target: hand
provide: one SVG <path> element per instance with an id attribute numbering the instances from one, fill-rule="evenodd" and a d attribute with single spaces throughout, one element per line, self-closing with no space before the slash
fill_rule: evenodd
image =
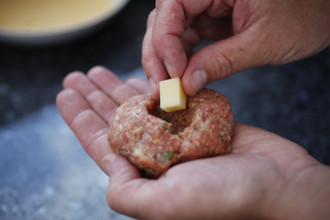
<path id="1" fill-rule="evenodd" d="M 64 80 L 64 90 L 57 96 L 57 105 L 63 117 L 76 135 L 84 148 L 97 164 L 111 177 L 107 195 L 108 203 L 115 211 L 138 218 L 147 219 L 243 219 L 251 218 L 294 219 L 329 219 L 330 215 L 328 208 L 330 193 L 330 188 L 329 184 L 330 174 L 329 168 L 321 164 L 307 154 L 305 150 L 297 144 L 261 129 L 241 124 L 235 124 L 234 135 L 232 142 L 233 152 L 228 155 L 196 160 L 179 164 L 171 168 L 157 180 L 143 179 L 138 171 L 124 158 L 112 151 L 107 142 L 107 136 L 109 129 L 109 124 L 118 106 L 131 96 L 149 91 L 146 81 L 131 79 L 123 82 L 110 72 L 102 67 L 96 67 L 88 72 L 87 76 L 78 72 L 71 73 Z"/>
<path id="2" fill-rule="evenodd" d="M 206 84 L 251 67 L 267 64 L 282 64 L 294 61 L 311 55 L 320 51 L 330 44 L 330 33 L 329 29 L 330 17 L 330 0 L 309 0 L 291 1 L 283 0 L 243 1 L 221 0 L 216 1 L 208 0 L 193 1 L 185 0 L 157 0 L 155 9 L 150 13 L 142 51 L 142 61 L 146 74 L 149 78 L 153 93 L 155 98 L 159 98 L 158 81 L 177 76 L 182 77 L 182 82 L 185 92 L 189 95 L 193 95 Z M 216 41 L 195 53 L 192 52 L 194 47 L 203 39 Z"/>

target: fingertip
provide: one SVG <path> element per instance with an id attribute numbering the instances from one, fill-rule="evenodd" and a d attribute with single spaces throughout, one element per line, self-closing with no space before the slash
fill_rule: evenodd
<path id="1" fill-rule="evenodd" d="M 187 96 L 192 96 L 196 95 L 196 92 L 192 90 L 190 86 L 185 84 L 183 80 L 182 79 L 182 83 L 183 89 L 184 91 Z"/>
<path id="2" fill-rule="evenodd" d="M 171 65 L 168 61 L 164 61 L 164 64 L 168 74 L 169 74 L 171 78 L 180 77 L 178 74 L 178 73 L 175 68 L 174 68 L 172 64 Z"/>
<path id="3" fill-rule="evenodd" d="M 66 88 L 59 92 L 56 97 L 56 104 L 60 111 L 62 112 L 62 111 L 66 106 L 72 102 L 72 100 L 76 100 L 77 95 L 79 95 L 79 93 L 75 90 L 71 88 Z"/>
<path id="4" fill-rule="evenodd" d="M 73 121 L 77 114 L 78 114 L 84 110 L 89 108 L 88 104 L 86 103 L 79 92 L 74 89 L 70 88 L 67 88 L 58 93 L 57 97 L 56 98 L 56 104 L 63 118 L 69 126 L 71 125 Z"/>
<path id="5" fill-rule="evenodd" d="M 151 78 L 149 78 L 149 83 L 151 91 L 152 94 L 154 99 L 158 100 L 159 98 L 159 87 L 157 86 L 159 83 L 156 84 L 155 80 Z"/>
<path id="6" fill-rule="evenodd" d="M 160 94 L 158 89 L 154 94 L 153 92 L 153 98 L 155 101 L 159 101 L 160 99 Z"/>
<path id="7" fill-rule="evenodd" d="M 74 71 L 72 72 L 65 76 L 65 77 L 62 83 L 63 88 L 67 88 L 71 87 L 74 82 L 78 80 L 77 79 L 81 77 L 81 76 L 85 76 L 83 75 L 85 74 L 79 71 Z"/>
<path id="8" fill-rule="evenodd" d="M 72 89 L 64 89 L 62 90 L 57 94 L 56 99 L 56 103 L 60 103 L 64 100 L 65 100 L 67 96 L 69 96 L 70 93 L 72 93 Z"/>
<path id="9" fill-rule="evenodd" d="M 208 79 L 207 73 L 202 69 L 197 69 L 199 70 L 195 70 L 191 75 L 190 80 L 191 87 L 192 89 L 195 93 L 201 89 L 206 86 Z"/>
<path id="10" fill-rule="evenodd" d="M 109 74 L 113 73 L 110 70 L 103 66 L 99 65 L 93 67 L 87 72 L 87 76 L 91 78 L 98 78 L 97 75 L 105 73 Z"/>
<path id="11" fill-rule="evenodd" d="M 55 101 L 58 108 L 60 108 L 62 104 L 62 101 L 65 99 L 66 95 L 66 90 L 63 90 L 61 91 L 57 94 L 56 99 Z"/>
<path id="12" fill-rule="evenodd" d="M 185 74 L 182 79 L 182 85 L 186 95 L 190 96 L 194 96 L 198 91 L 206 86 L 208 79 L 208 77 L 205 71 L 200 69 L 198 70 L 196 70 L 189 74 Z"/>
<path id="13" fill-rule="evenodd" d="M 151 91 L 151 89 L 148 81 L 138 78 L 130 78 L 128 79 L 127 79 L 125 83 L 133 87 L 139 91 L 139 92 L 143 94 L 146 93 L 150 93 Z"/>

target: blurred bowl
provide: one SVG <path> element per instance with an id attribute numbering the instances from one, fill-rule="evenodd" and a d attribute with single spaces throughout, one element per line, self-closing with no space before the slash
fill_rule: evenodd
<path id="1" fill-rule="evenodd" d="M 0 14 L 0 41 L 17 45 L 36 46 L 51 45 L 71 41 L 88 35 L 98 30 L 112 19 L 117 14 L 128 4 L 129 0 L 109 0 L 109 5 L 105 8 L 94 13 L 94 14 L 87 17 L 83 17 L 79 20 L 72 22 L 68 22 L 56 25 L 46 25 L 38 27 L 29 25 L 23 26 L 16 25 L 15 27 L 12 27 L 4 25 Z M 53 10 L 52 6 L 47 8 L 50 10 Z M 44 16 L 48 11 L 43 11 Z M 14 15 L 11 11 L 7 14 L 11 13 L 10 16 Z M 57 17 L 61 19 L 62 14 Z M 21 9 L 25 12 L 25 8 Z M 54 14 L 54 11 L 50 11 L 50 12 Z M 41 9 L 40 5 L 35 5 L 40 7 Z M 79 10 L 79 7 L 76 8 Z"/>

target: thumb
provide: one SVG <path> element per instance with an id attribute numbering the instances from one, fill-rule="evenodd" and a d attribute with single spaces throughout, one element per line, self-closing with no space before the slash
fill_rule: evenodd
<path id="1" fill-rule="evenodd" d="M 260 43 L 256 36 L 250 32 L 240 33 L 224 40 L 218 41 L 203 48 L 194 54 L 190 59 L 182 78 L 182 83 L 185 93 L 191 96 L 196 94 L 201 89 L 208 84 L 214 81 L 221 79 L 248 68 L 260 65 L 265 64 L 267 60 L 265 54 L 260 49 Z"/>

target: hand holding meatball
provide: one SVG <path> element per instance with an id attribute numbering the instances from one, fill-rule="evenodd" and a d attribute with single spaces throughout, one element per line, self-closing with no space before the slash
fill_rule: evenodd
<path id="1" fill-rule="evenodd" d="M 232 153 L 228 155 L 192 161 L 180 164 L 171 168 L 160 178 L 156 180 L 150 180 L 143 178 L 135 167 L 123 157 L 113 152 L 108 144 L 107 137 L 109 130 L 109 124 L 116 108 L 130 97 L 145 92 L 149 90 L 146 82 L 135 79 L 130 79 L 125 82 L 120 81 L 116 76 L 104 68 L 96 67 L 89 71 L 87 75 L 75 72 L 67 76 L 64 82 L 64 90 L 57 96 L 57 104 L 63 117 L 75 134 L 86 151 L 97 164 L 111 177 L 107 195 L 107 199 L 111 208 L 118 212 L 140 219 L 235 219 L 329 219 L 330 215 L 328 208 L 330 201 L 330 168 L 313 159 L 302 147 L 277 135 L 258 128 L 240 124 L 235 124 L 232 142 Z"/>
<path id="2" fill-rule="evenodd" d="M 151 94 L 140 95 L 132 97 L 117 109 L 116 114 L 111 123 L 108 138 L 110 146 L 118 153 L 124 156 L 134 165 L 142 171 L 145 176 L 150 177 L 158 177 L 171 166 L 181 162 L 207 157 L 220 155 L 229 153 L 231 150 L 230 142 L 233 134 L 233 128 L 234 122 L 229 100 L 221 94 L 213 90 L 207 89 L 203 89 L 194 96 L 187 98 L 187 108 L 183 110 L 172 112 L 166 112 L 159 107 L 159 102 L 152 98 Z"/>

